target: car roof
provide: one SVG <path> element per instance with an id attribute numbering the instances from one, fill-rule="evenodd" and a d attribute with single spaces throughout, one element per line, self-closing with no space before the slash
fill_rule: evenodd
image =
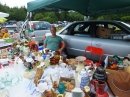
<path id="1" fill-rule="evenodd" d="M 33 23 L 38 22 L 46 22 L 48 21 L 28 21 Z M 48 23 L 49 23 L 50 22 L 48 22 Z"/>
<path id="2" fill-rule="evenodd" d="M 76 23 L 87 22 L 96 22 L 94 23 L 99 22 L 105 22 L 103 23 L 107 22 L 111 22 L 115 23 L 120 22 L 122 21 L 110 20 L 90 20 L 86 21 L 77 21 L 72 23 Z"/>

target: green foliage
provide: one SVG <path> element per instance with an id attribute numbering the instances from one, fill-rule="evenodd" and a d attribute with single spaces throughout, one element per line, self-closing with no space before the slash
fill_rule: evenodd
<path id="1" fill-rule="evenodd" d="M 101 16 L 96 19 L 98 20 L 104 20 L 104 18 L 105 17 Z"/>
<path id="2" fill-rule="evenodd" d="M 83 21 L 84 20 L 84 16 L 78 13 L 79 12 L 76 12 L 72 11 L 74 12 L 62 11 L 60 12 L 48 12 L 40 13 L 36 13 L 34 17 L 34 20 L 42 20 L 47 21 L 51 23 L 57 23 L 57 21 L 71 21 L 69 22 L 76 21 Z"/>
<path id="3" fill-rule="evenodd" d="M 11 8 L 6 5 L 2 5 L 0 2 L 0 12 L 3 12 L 11 14 L 9 15 L 10 16 L 6 18 L 9 20 L 15 20 L 20 21 L 24 21 L 26 16 L 27 11 L 25 7 L 19 7 L 21 8 L 15 7 Z"/>
<path id="4" fill-rule="evenodd" d="M 129 22 L 130 20 L 130 16 L 124 16 L 120 19 L 123 21 Z"/>

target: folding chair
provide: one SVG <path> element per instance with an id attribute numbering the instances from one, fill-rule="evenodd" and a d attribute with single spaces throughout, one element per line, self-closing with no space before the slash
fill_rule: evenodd
<path id="1" fill-rule="evenodd" d="M 100 65 L 102 61 L 102 57 L 104 53 L 103 49 L 97 47 L 91 46 L 87 46 L 85 49 L 84 55 L 86 58 L 87 54 L 86 56 L 86 51 L 88 51 L 92 54 L 97 55 L 99 55 L 100 59 L 99 57 L 99 62 L 96 62 L 96 66 L 99 66 Z M 84 61 L 88 64 L 86 65 L 91 65 L 91 64 L 93 61 L 89 59 L 87 59 Z"/>

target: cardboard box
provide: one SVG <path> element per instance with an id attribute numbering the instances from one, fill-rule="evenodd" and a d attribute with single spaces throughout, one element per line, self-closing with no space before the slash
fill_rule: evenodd
<path id="1" fill-rule="evenodd" d="M 104 38 L 108 38 L 111 33 L 111 29 L 109 29 L 102 27 L 98 27 L 96 33 L 99 37 Z"/>

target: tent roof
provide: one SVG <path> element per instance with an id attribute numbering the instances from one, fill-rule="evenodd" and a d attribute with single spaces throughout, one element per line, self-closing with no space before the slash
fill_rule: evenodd
<path id="1" fill-rule="evenodd" d="M 130 11 L 130 0 L 35 0 L 37 1 L 28 2 L 27 5 L 27 10 L 28 12 L 45 11 L 52 11 L 61 9 L 62 10 L 73 10 L 78 12 L 84 15 L 94 16 L 105 15 L 103 14 L 124 13 L 129 13 Z"/>
<path id="2" fill-rule="evenodd" d="M 10 15 L 8 13 L 0 12 L 0 18 L 7 17 Z"/>

